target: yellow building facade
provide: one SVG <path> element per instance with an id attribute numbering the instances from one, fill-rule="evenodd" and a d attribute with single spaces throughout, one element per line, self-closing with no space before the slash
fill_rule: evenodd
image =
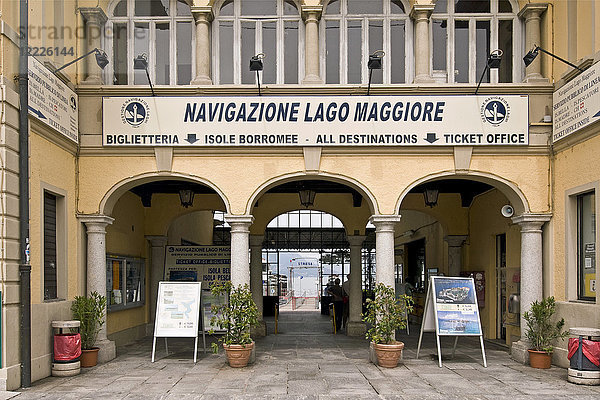
<path id="1" fill-rule="evenodd" d="M 330 214 L 341 221 L 350 256 L 351 285 L 349 334 L 365 334 L 360 318 L 362 283 L 361 249 L 372 246 L 376 256 L 375 280 L 389 285 L 409 281 L 424 293 L 429 274 L 453 276 L 474 274 L 484 278 L 479 299 L 483 337 L 509 346 L 515 359 L 527 361 L 522 315 L 532 301 L 553 295 L 568 326 L 600 327 L 595 282 L 599 277 L 596 269 L 598 164 L 597 91 L 585 98 L 591 119 L 556 139 L 559 91 L 580 79 L 593 92 L 595 64 L 600 59 L 600 2 L 587 0 L 539 2 L 496 0 L 478 2 L 399 0 L 263 1 L 137 0 L 43 2 L 29 2 L 29 54 L 76 94 L 76 137 L 70 137 L 31 110 L 29 118 L 29 199 L 31 286 L 31 380 L 50 376 L 52 354 L 50 321 L 69 319 L 72 298 L 95 290 L 108 296 L 107 322 L 98 336 L 101 362 L 116 357 L 116 347 L 152 334 L 158 282 L 164 278 L 165 245 L 215 245 L 215 215 L 222 214 L 230 238 L 232 283 L 249 284 L 260 310 L 263 306 L 263 268 L 261 257 L 270 221 L 283 214 L 304 209 L 297 192 L 307 189 L 317 192 L 310 209 Z M 21 386 L 19 195 L 19 100 L 18 96 L 19 2 L 1 4 L 1 57 L 2 253 L 2 336 L 0 385 L 10 390 Z M 299 113 L 253 121 L 240 108 L 298 107 Z M 541 52 L 528 67 L 521 58 L 536 45 L 577 65 L 583 73 Z M 110 63 L 101 70 L 93 54 L 55 74 L 53 70 L 97 48 L 104 50 Z M 566 343 L 557 343 L 553 363 L 566 367 Z M 264 53 L 262 72 L 248 71 L 249 57 Z M 382 69 L 370 69 L 368 62 L 376 50 L 383 50 Z M 500 68 L 491 68 L 488 58 L 497 49 L 503 50 Z M 183 207 L 179 191 L 193 190 L 192 206 Z M 136 69 L 135 58 L 146 55 L 147 71 Z M 426 206 L 423 192 L 436 192 L 435 200 Z M 345 103 L 350 111 L 345 121 L 340 114 Z"/>

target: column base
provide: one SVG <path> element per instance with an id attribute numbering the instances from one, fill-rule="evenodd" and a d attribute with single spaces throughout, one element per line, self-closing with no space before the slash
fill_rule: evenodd
<path id="1" fill-rule="evenodd" d="M 522 340 L 516 341 L 518 342 L 513 342 L 511 348 L 510 352 L 511 358 L 518 362 L 522 364 L 529 364 L 529 355 L 528 350 L 530 347 L 528 342 Z"/>
<path id="2" fill-rule="evenodd" d="M 115 342 L 105 339 L 106 340 L 99 341 L 95 343 L 95 347 L 99 347 L 100 349 L 98 355 L 98 363 L 105 363 L 116 358 L 116 349 Z"/>
<path id="3" fill-rule="evenodd" d="M 190 85 L 213 85 L 213 83 L 210 77 L 206 76 L 196 76 L 190 83 Z"/>
<path id="4" fill-rule="evenodd" d="M 322 79 L 319 76 L 315 75 L 307 75 L 302 81 L 301 83 L 304 84 L 322 84 L 324 83 Z"/>
<path id="5" fill-rule="evenodd" d="M 260 320 L 262 321 L 259 321 L 259 325 L 251 328 L 251 337 L 255 338 L 259 337 L 263 337 L 267 336 L 267 328 L 266 323 L 264 320 Z"/>
<path id="6" fill-rule="evenodd" d="M 347 336 L 356 337 L 364 337 L 366 333 L 366 324 L 362 322 L 350 321 L 347 325 Z"/>

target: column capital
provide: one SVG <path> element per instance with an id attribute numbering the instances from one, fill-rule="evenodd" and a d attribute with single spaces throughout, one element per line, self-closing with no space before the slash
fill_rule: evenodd
<path id="1" fill-rule="evenodd" d="M 551 219 L 552 214 L 548 213 L 525 213 L 518 216 L 512 218 L 513 223 L 520 225 L 522 232 L 527 231 L 539 231 L 543 225 Z"/>
<path id="2" fill-rule="evenodd" d="M 523 19 L 534 18 L 539 18 L 542 13 L 546 11 L 548 7 L 548 3 L 528 3 L 518 12 L 518 17 Z"/>
<path id="3" fill-rule="evenodd" d="M 231 227 L 231 232 L 249 232 L 249 228 L 254 221 L 254 217 L 251 215 L 238 215 L 226 214 L 224 217 L 225 222 L 227 222 Z"/>
<path id="4" fill-rule="evenodd" d="M 448 244 L 449 247 L 461 247 L 468 237 L 467 235 L 448 235 L 444 237 L 444 239 Z"/>
<path id="5" fill-rule="evenodd" d="M 394 230 L 395 224 L 400 222 L 402 216 L 398 215 L 374 215 L 369 218 L 369 222 L 376 226 L 376 232 L 380 232 L 384 230 Z"/>
<path id="6" fill-rule="evenodd" d="M 366 238 L 366 236 L 362 235 L 351 235 L 347 236 L 347 238 L 348 243 L 349 241 L 350 247 L 361 247 L 363 243 Z"/>
<path id="7" fill-rule="evenodd" d="M 145 237 L 150 243 L 152 247 L 162 247 L 166 245 L 168 240 L 168 236 L 158 235 L 146 235 Z"/>
<path id="8" fill-rule="evenodd" d="M 314 22 L 318 22 L 320 20 L 323 10 L 323 6 L 321 5 L 302 5 L 301 7 L 301 11 L 302 17 L 305 22 L 309 22 L 309 20 L 314 20 Z"/>
<path id="9" fill-rule="evenodd" d="M 79 7 L 78 10 L 86 21 L 99 24 L 100 25 L 104 25 L 108 19 L 104 11 L 101 7 Z"/>
<path id="10" fill-rule="evenodd" d="M 411 10 L 410 13 L 410 18 L 415 19 L 413 20 L 424 19 L 429 19 L 435 7 L 435 4 L 415 4 Z"/>
<path id="11" fill-rule="evenodd" d="M 78 221 L 85 223 L 88 233 L 105 233 L 106 226 L 111 224 L 114 222 L 114 218 L 105 215 L 99 214 L 81 214 L 76 217 L 80 220 Z"/>
<path id="12" fill-rule="evenodd" d="M 191 9 L 191 11 L 196 23 L 203 22 L 210 22 L 214 19 L 214 15 L 211 6 L 193 6 L 189 8 Z"/>
<path id="13" fill-rule="evenodd" d="M 250 247 L 262 247 L 262 245 L 264 241 L 264 235 L 250 235 L 249 237 L 249 241 Z"/>

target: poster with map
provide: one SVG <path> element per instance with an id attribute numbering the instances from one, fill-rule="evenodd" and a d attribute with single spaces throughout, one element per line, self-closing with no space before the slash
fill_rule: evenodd
<path id="1" fill-rule="evenodd" d="M 200 311 L 201 291 L 201 282 L 164 282 L 159 282 L 154 337 L 198 337 L 198 327 Z"/>
<path id="2" fill-rule="evenodd" d="M 463 336 L 476 336 L 481 335 L 481 328 L 479 312 L 474 282 L 473 278 L 445 277 L 433 276 L 434 307 L 437 324 L 438 335 Z"/>

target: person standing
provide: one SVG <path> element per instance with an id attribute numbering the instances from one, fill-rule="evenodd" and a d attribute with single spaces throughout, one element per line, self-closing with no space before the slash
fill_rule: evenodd
<path id="1" fill-rule="evenodd" d="M 343 310 L 344 306 L 343 299 L 343 290 L 340 284 L 340 278 L 335 278 L 334 285 L 328 288 L 327 291 L 332 297 L 332 301 L 334 305 L 336 332 L 339 332 L 341 328 L 343 316 Z"/>

